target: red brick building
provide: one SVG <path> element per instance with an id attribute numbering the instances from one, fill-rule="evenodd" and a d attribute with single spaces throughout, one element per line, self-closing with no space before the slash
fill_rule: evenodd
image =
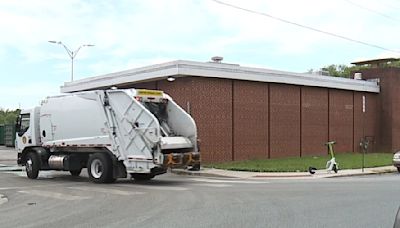
<path id="1" fill-rule="evenodd" d="M 104 88 L 115 86 L 119 88 L 142 88 L 163 90 L 194 117 L 198 128 L 203 162 L 210 162 L 240 160 L 256 158 L 273 158 L 294 156 L 321 155 L 326 154 L 325 142 L 332 140 L 337 142 L 335 148 L 336 152 L 347 152 L 360 151 L 359 143 L 364 136 L 371 141 L 369 151 L 391 151 L 400 149 L 400 140 L 393 140 L 400 137 L 400 117 L 393 114 L 396 110 L 400 110 L 399 97 L 395 96 L 395 86 L 400 80 L 395 76 L 400 74 L 399 69 L 389 69 L 385 71 L 362 71 L 367 79 L 380 78 L 381 88 L 376 81 L 347 79 L 307 74 L 299 74 L 265 69 L 244 67 L 237 65 L 211 62 L 205 63 L 185 61 L 172 62 L 135 69 L 84 79 L 68 83 L 61 87 L 61 92 L 68 92 Z M 365 112 L 363 112 L 363 95 L 365 99 Z M 176 80 L 170 82 L 169 77 Z"/>

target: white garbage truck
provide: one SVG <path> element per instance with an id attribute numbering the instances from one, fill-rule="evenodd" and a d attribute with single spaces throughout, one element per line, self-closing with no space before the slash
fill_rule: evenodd
<path id="1" fill-rule="evenodd" d="M 29 110 L 23 110 L 17 120 L 16 147 L 18 151 L 18 164 L 25 166 L 28 178 L 37 179 L 40 170 L 57 170 L 68 171 L 74 176 L 78 176 L 83 168 L 87 168 L 90 180 L 99 183 L 109 183 L 114 181 L 118 178 L 124 178 L 128 175 L 138 180 L 148 180 L 157 175 L 165 173 L 168 168 L 187 168 L 198 169 L 200 165 L 200 155 L 198 145 L 196 124 L 192 117 L 173 101 L 170 96 L 159 90 L 129 89 L 111 89 L 77 92 L 64 95 L 48 97 L 39 106 Z"/>

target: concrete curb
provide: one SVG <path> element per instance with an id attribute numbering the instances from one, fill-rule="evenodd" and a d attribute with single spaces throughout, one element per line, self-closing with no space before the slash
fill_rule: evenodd
<path id="1" fill-rule="evenodd" d="M 178 175 L 197 176 L 209 177 L 220 178 L 230 178 L 253 179 L 265 178 L 268 179 L 304 179 L 327 178 L 335 178 L 357 176 L 373 175 L 377 175 L 389 173 L 395 173 L 398 171 L 393 168 L 389 168 L 387 167 L 381 167 L 369 168 L 363 173 L 359 170 L 341 170 L 336 174 L 330 174 L 321 172 L 314 174 L 304 173 L 306 172 L 298 173 L 287 173 L 283 172 L 277 173 L 265 173 L 234 171 L 215 169 L 203 169 L 199 171 L 190 171 L 188 170 L 174 169 L 170 172 Z"/>
<path id="2" fill-rule="evenodd" d="M 236 178 L 234 177 L 225 175 L 221 175 L 212 173 L 205 173 L 200 170 L 201 171 L 193 171 L 177 169 L 173 169 L 169 171 L 171 172 L 171 173 L 179 175 L 196 176 L 208 177 L 223 178 Z"/>
<path id="3" fill-rule="evenodd" d="M 390 173 L 395 173 L 398 171 L 390 170 L 385 170 L 381 171 L 371 172 L 358 173 L 348 174 L 344 174 L 336 176 L 328 176 L 324 178 L 333 178 L 344 177 L 359 176 L 376 175 L 378 175 Z"/>

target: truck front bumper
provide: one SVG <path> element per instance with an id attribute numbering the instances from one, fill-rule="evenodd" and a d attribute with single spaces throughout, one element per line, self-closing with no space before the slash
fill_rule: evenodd
<path id="1" fill-rule="evenodd" d="M 200 159 L 200 153 L 198 152 L 187 152 L 185 153 L 174 153 L 164 154 L 164 158 L 163 165 L 167 167 L 176 168 L 183 168 L 188 166 L 192 166 L 199 165 L 201 160 Z"/>

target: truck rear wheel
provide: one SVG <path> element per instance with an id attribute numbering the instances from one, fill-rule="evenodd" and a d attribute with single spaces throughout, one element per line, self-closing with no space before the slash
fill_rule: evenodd
<path id="1" fill-rule="evenodd" d="M 27 175 L 28 178 L 33 179 L 37 179 L 39 173 L 40 165 L 40 160 L 39 155 L 33 152 L 29 152 L 26 157 L 25 163 L 25 167 Z"/>
<path id="2" fill-rule="evenodd" d="M 108 155 L 104 153 L 95 153 L 89 157 L 88 163 L 87 165 L 88 169 L 88 173 L 90 180 L 96 183 L 110 183 L 116 180 L 113 177 L 113 171 L 112 162 Z"/>

